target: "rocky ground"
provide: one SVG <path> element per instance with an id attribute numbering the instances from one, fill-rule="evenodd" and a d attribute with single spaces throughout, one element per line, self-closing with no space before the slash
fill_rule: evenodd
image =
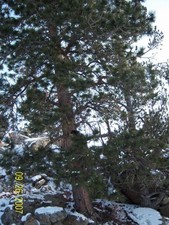
<path id="1" fill-rule="evenodd" d="M 122 204 L 105 200 L 97 200 L 93 202 L 94 209 L 98 216 L 98 221 L 94 222 L 92 218 L 88 218 L 81 214 L 75 211 L 74 207 L 74 203 L 72 198 L 71 185 L 60 183 L 60 187 L 56 187 L 52 179 L 44 174 L 40 174 L 31 178 L 30 183 L 24 184 L 24 192 L 21 196 L 23 199 L 23 213 L 18 213 L 14 208 L 14 203 L 19 196 L 12 192 L 6 192 L 2 191 L 0 195 L 0 217 L 1 219 L 0 224 L 5 225 L 74 225 L 79 225 L 100 224 L 107 225 L 111 224 L 124 225 L 132 225 L 136 224 L 145 225 L 152 225 L 169 224 L 169 220 L 161 216 L 159 212 L 149 208 L 142 208 L 136 205 Z M 1 188 L 3 183 L 3 178 L 1 178 Z"/>
<path id="2" fill-rule="evenodd" d="M 72 193 L 72 189 L 70 184 L 66 184 L 62 182 L 57 186 L 56 185 L 53 178 L 48 176 L 45 174 L 38 174 L 32 177 L 26 178 L 23 183 L 18 181 L 18 187 L 14 186 L 16 182 L 10 183 L 9 178 L 4 168 L 0 166 L 0 225 L 91 225 L 133 225 L 137 224 L 142 225 L 154 225 L 169 224 L 169 201 L 167 201 L 161 214 L 156 210 L 149 208 L 143 208 L 137 205 L 124 204 L 106 200 L 98 199 L 93 202 L 93 206 L 97 216 L 97 222 L 92 218 L 88 218 L 81 214 L 75 211 Z M 22 155 L 25 149 L 29 149 L 29 151 L 35 151 L 40 147 L 44 147 L 44 145 L 48 145 L 48 139 L 44 138 L 29 138 L 23 135 L 20 135 L 11 139 L 14 146 L 12 151 L 17 155 Z M 0 155 L 1 157 L 8 147 L 5 142 L 0 142 Z M 54 145 L 53 151 L 59 153 L 59 148 Z M 15 205 L 17 201 L 19 205 Z"/>

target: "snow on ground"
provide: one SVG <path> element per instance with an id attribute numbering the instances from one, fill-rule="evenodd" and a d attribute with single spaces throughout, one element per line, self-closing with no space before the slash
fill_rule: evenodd
<path id="1" fill-rule="evenodd" d="M 63 209 L 64 208 L 55 206 L 53 207 L 49 206 L 47 207 L 43 207 L 37 208 L 35 211 L 35 215 L 36 213 L 39 214 L 51 214 L 63 211 Z"/>
<path id="2" fill-rule="evenodd" d="M 42 178 L 42 175 L 37 175 L 31 178 L 33 180 L 31 181 L 36 181 Z"/>
<path id="3" fill-rule="evenodd" d="M 55 144 L 52 144 L 50 147 L 52 151 L 59 154 L 61 151 L 59 146 Z"/>
<path id="4" fill-rule="evenodd" d="M 6 176 L 6 170 L 1 167 L 0 168 L 0 177 Z"/>
<path id="5" fill-rule="evenodd" d="M 24 145 L 22 144 L 18 145 L 16 145 L 13 150 L 13 152 L 14 152 L 18 155 L 23 156 L 24 154 Z"/>
<path id="6" fill-rule="evenodd" d="M 71 212 L 70 210 L 66 210 L 70 216 L 71 215 L 72 215 L 76 217 L 77 219 L 77 221 L 86 221 L 87 220 L 91 225 L 93 223 L 94 225 L 94 221 L 88 218 L 82 214 L 81 214 L 77 212 Z"/>
<path id="7" fill-rule="evenodd" d="M 27 218 L 32 214 L 30 213 L 25 214 L 27 215 L 22 216 L 21 221 L 24 222 L 28 219 Z"/>
<path id="8" fill-rule="evenodd" d="M 159 225 L 163 224 L 163 219 L 159 212 L 156 211 L 156 210 L 149 208 L 137 208 L 132 211 L 132 212 L 128 214 L 132 220 L 136 222 L 140 225 Z"/>
<path id="9" fill-rule="evenodd" d="M 140 207 L 136 205 L 124 204 L 122 204 L 105 200 L 97 200 L 97 202 L 103 203 L 101 204 L 105 206 L 108 205 L 113 205 L 121 207 L 125 210 L 128 216 L 135 222 L 139 225 L 161 225 L 163 224 L 169 225 L 169 219 L 166 218 L 165 223 L 164 223 L 164 219 L 160 214 L 159 212 L 155 210 L 150 208 Z M 5 208 L 10 206 L 12 208 L 11 204 L 9 205 L 11 201 L 11 197 L 8 196 L 7 192 L 4 198 L 4 192 L 3 195 L 1 193 L 0 198 L 0 224 L 3 225 L 1 219 L 1 217 Z M 51 214 L 65 210 L 61 207 L 53 206 L 49 206 L 47 207 L 42 207 L 35 209 L 35 213 L 39 214 L 43 214 L 43 213 L 47 214 Z M 74 212 L 69 211 L 69 214 L 71 214 L 82 220 L 82 221 L 87 219 L 86 217 L 81 214 Z M 22 222 L 26 221 L 26 219 L 29 215 L 29 214 L 22 216 Z M 108 222 L 103 225 L 110 225 L 111 223 L 114 224 L 113 221 L 112 222 Z M 33 195 L 38 198 L 40 196 Z M 92 223 L 92 220 L 90 220 L 90 223 Z M 120 214 L 119 216 L 124 216 Z M 125 220 L 124 223 L 125 225 Z"/>
<path id="10" fill-rule="evenodd" d="M 134 222 L 138 223 L 138 225 L 163 225 L 161 224 L 169 225 L 169 218 L 165 218 L 161 216 L 159 212 L 153 209 L 144 207 L 140 207 L 137 205 L 127 204 L 123 204 L 122 206 L 128 215 Z M 165 224 L 164 222 L 165 220 Z"/>
<path id="11" fill-rule="evenodd" d="M 138 223 L 138 225 L 161 225 L 163 224 L 169 225 L 169 219 L 165 218 L 165 223 L 164 223 L 164 219 L 160 214 L 159 212 L 153 209 L 140 207 L 136 205 L 124 204 L 122 204 L 105 200 L 96 200 L 106 207 L 106 205 L 118 206 L 124 209 L 127 214 L 134 222 Z M 4 192 L 0 188 L 0 225 L 3 225 L 1 219 L 1 217 L 6 207 L 12 207 L 11 202 L 13 198 L 9 192 Z M 56 188 L 56 186 L 51 178 L 47 177 L 50 179 L 47 179 L 49 188 L 48 193 L 54 194 L 59 193 L 60 193 L 64 190 L 70 192 L 68 193 L 72 193 L 72 188 L 70 184 L 67 184 L 60 182 L 60 188 Z M 43 199 L 45 193 L 43 194 L 41 193 L 41 189 L 37 189 L 30 184 L 25 184 L 25 195 L 26 195 L 31 199 Z M 40 213 L 50 214 L 58 212 L 63 211 L 63 208 L 55 206 L 53 207 L 47 206 L 49 207 L 41 207 L 35 210 L 35 213 L 42 214 Z M 26 143 L 31 144 L 41 139 L 45 139 L 44 137 L 42 138 L 27 138 L 25 141 Z M 84 220 L 87 218 L 84 216 L 76 212 L 71 212 L 69 208 L 69 215 L 70 213 L 80 219 Z M 21 155 L 23 154 L 23 145 L 17 145 L 15 149 L 16 152 Z M 38 181 L 39 179 L 43 178 L 44 174 L 33 176 L 31 180 L 34 182 Z M 6 176 L 6 172 L 1 166 L 0 168 L 0 177 L 2 177 Z M 52 145 L 52 149 L 59 153 L 59 147 L 56 145 Z M 122 211 L 119 211 L 119 216 L 121 220 L 126 217 L 122 214 Z M 29 215 L 29 214 L 22 216 L 22 221 L 24 222 Z M 105 225 L 112 224 L 110 223 L 114 224 L 113 221 L 112 222 L 108 222 L 103 225 Z M 72 206 L 71 208 L 73 208 L 73 202 L 71 202 Z M 68 209 L 64 209 L 67 211 Z M 92 222 L 91 219 L 90 222 Z M 125 225 L 125 220 L 124 223 Z"/>
<path id="12" fill-rule="evenodd" d="M 159 212 L 153 209 L 144 207 L 141 207 L 137 205 L 129 204 L 125 204 L 113 202 L 105 200 L 98 199 L 97 202 L 100 202 L 102 205 L 107 206 L 113 205 L 115 206 L 119 206 L 124 209 L 127 214 L 134 222 L 138 223 L 138 225 L 161 225 L 166 224 L 164 225 L 169 225 L 169 218 L 165 218 L 161 216 Z M 110 222 L 106 223 L 103 225 L 107 225 L 111 224 Z M 121 214 L 121 219 L 123 219 L 123 214 Z M 164 222 L 165 220 L 165 224 Z"/>

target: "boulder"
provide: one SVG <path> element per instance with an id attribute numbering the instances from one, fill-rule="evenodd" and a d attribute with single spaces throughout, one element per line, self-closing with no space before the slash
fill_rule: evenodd
<path id="1" fill-rule="evenodd" d="M 22 225 L 21 218 L 21 214 L 17 213 L 13 210 L 8 207 L 4 210 L 4 212 L 1 218 L 2 223 L 6 225 L 10 225 L 14 224 L 18 225 Z"/>
<path id="2" fill-rule="evenodd" d="M 41 225 L 52 225 L 59 222 L 61 223 L 67 216 L 67 214 L 65 210 L 63 208 L 59 207 L 53 207 L 47 206 L 49 207 L 42 207 L 35 210 L 35 218 L 39 221 Z"/>
<path id="3" fill-rule="evenodd" d="M 52 225 L 63 225 L 63 223 L 59 222 L 57 222 Z"/>
<path id="4" fill-rule="evenodd" d="M 39 174 L 41 175 L 37 175 L 31 178 L 32 184 L 35 188 L 40 189 L 43 185 L 47 184 L 47 183 L 49 180 L 48 176 L 45 174 Z"/>
<path id="5" fill-rule="evenodd" d="M 55 193 L 57 194 L 49 193 L 48 193 L 43 195 L 43 198 L 39 198 L 39 200 L 37 197 L 33 195 L 27 195 L 23 196 L 24 200 L 24 212 L 25 214 L 30 213 L 34 214 L 35 209 L 42 207 L 52 206 L 65 207 L 66 207 L 67 203 L 67 199 L 65 199 L 63 194 Z"/>
<path id="6" fill-rule="evenodd" d="M 29 138 L 30 137 L 26 136 L 14 131 L 13 131 L 8 134 L 9 136 L 10 144 L 11 142 L 12 146 L 19 145 L 21 145 L 25 140 Z"/>
<path id="7" fill-rule="evenodd" d="M 23 225 L 39 225 L 39 221 L 38 221 L 33 217 L 31 213 L 28 213 L 28 214 L 22 217 Z"/>
<path id="8" fill-rule="evenodd" d="M 76 214 L 68 215 L 66 219 L 63 221 L 63 225 L 88 225 L 89 222 L 87 218 L 86 218 L 82 215 L 78 213 L 77 212 L 77 216 Z M 79 216 L 80 215 L 82 216 Z"/>
<path id="9" fill-rule="evenodd" d="M 158 210 L 161 214 L 162 215 L 166 217 L 169 217 L 169 202 L 168 204 L 160 206 Z"/>
<path id="10" fill-rule="evenodd" d="M 30 213 L 32 213 L 33 214 L 36 208 L 38 208 L 42 206 L 42 200 L 34 198 L 35 199 L 25 198 L 24 196 L 24 212 L 25 214 Z"/>
<path id="11" fill-rule="evenodd" d="M 50 139 L 47 137 L 39 137 L 35 138 L 28 138 L 24 140 L 24 144 L 27 149 L 33 152 L 35 152 L 41 149 L 43 149 L 50 143 Z"/>
<path id="12" fill-rule="evenodd" d="M 55 193 L 57 194 L 47 193 L 49 194 L 45 194 L 44 197 L 44 201 L 47 202 L 51 202 L 51 205 L 56 206 L 62 207 L 66 207 L 67 202 L 67 198 L 66 200 L 63 194 Z"/>

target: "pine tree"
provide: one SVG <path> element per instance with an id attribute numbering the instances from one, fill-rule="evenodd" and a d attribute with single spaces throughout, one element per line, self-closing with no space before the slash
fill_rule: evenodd
<path id="1" fill-rule="evenodd" d="M 123 60 L 125 66 L 121 66 L 121 68 L 113 68 L 120 78 L 112 81 L 116 84 L 113 85 L 118 89 L 116 97 L 114 95 L 113 103 L 117 110 L 116 118 L 114 115 L 114 117 L 118 124 L 118 127 L 116 131 L 110 130 L 109 140 L 103 151 L 103 153 L 106 159 L 101 162 L 104 169 L 103 170 L 107 179 L 111 177 L 115 186 L 122 191 L 124 195 L 134 203 L 153 208 L 159 209 L 161 202 L 159 193 L 162 193 L 168 182 L 166 178 L 167 176 L 167 171 L 161 168 L 166 167 L 165 151 L 167 151 L 169 130 L 168 121 L 168 111 L 167 94 L 163 85 L 165 84 L 164 75 L 156 66 L 150 63 L 146 64 L 139 63 L 127 57 L 128 58 Z M 112 116 L 107 110 L 107 115 L 108 121 L 112 121 Z M 156 195 L 157 200 L 151 197 Z M 155 171 L 158 171 L 155 176 Z"/>
<path id="2" fill-rule="evenodd" d="M 151 24 L 154 20 L 153 14 L 148 14 L 146 8 L 138 1 L 134 0 L 130 1 L 123 0 L 119 1 L 107 1 L 103 0 L 95 1 L 84 1 L 80 0 L 72 1 L 55 0 L 45 1 L 9 1 L 3 0 L 0 4 L 1 9 L 0 36 L 1 47 L 0 60 L 7 67 L 7 71 L 2 75 L 10 80 L 11 84 L 8 88 L 8 96 L 3 99 L 10 99 L 11 105 L 15 105 L 17 109 L 30 123 L 30 127 L 33 132 L 41 132 L 46 131 L 54 139 L 62 137 L 62 148 L 73 160 L 74 158 L 69 155 L 76 154 L 75 160 L 68 163 L 71 166 L 84 173 L 83 163 L 87 160 L 87 155 L 81 160 L 78 159 L 82 149 L 88 154 L 84 141 L 78 141 L 78 149 L 76 143 L 78 138 L 72 138 L 71 132 L 78 129 L 80 130 L 85 124 L 90 126 L 90 119 L 93 114 L 101 116 L 98 122 L 112 120 L 116 115 L 116 111 L 118 100 L 122 106 L 124 101 L 127 103 L 125 115 L 129 124 L 129 130 L 135 128 L 134 113 L 131 103 L 131 98 L 135 97 L 139 92 L 130 93 L 130 90 L 137 81 L 139 75 L 139 82 L 137 86 L 142 85 L 144 70 L 137 62 L 136 58 L 141 51 L 133 51 L 131 46 L 144 35 L 153 35 L 154 31 Z M 79 180 L 83 182 L 73 181 L 74 185 L 74 197 L 77 209 L 85 214 L 89 215 L 93 214 L 92 206 L 86 186 L 81 176 Z M 127 81 L 133 79 L 132 83 Z"/>

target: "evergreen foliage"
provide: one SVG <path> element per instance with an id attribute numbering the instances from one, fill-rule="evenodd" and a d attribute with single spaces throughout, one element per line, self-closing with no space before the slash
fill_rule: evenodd
<path id="1" fill-rule="evenodd" d="M 139 58 L 143 56 L 147 50 L 135 46 L 137 41 L 146 35 L 150 37 L 148 50 L 155 48 L 161 42 L 163 35 L 152 24 L 155 19 L 153 13 L 148 13 L 146 8 L 139 0 L 122 0 L 118 1 L 98 0 L 84 1 L 80 0 L 68 1 L 59 0 L 39 1 L 25 1 L 2 0 L 0 4 L 1 17 L 0 28 L 0 40 L 1 44 L 0 59 L 2 66 L 0 85 L 2 89 L 0 101 L 0 109 L 10 117 L 11 109 L 17 110 L 17 115 L 21 114 L 29 123 L 29 128 L 33 134 L 47 132 L 53 142 L 60 137 L 70 139 L 71 146 L 69 150 L 62 148 L 62 155 L 55 157 L 42 149 L 34 157 L 28 152 L 18 160 L 24 162 L 25 169 L 30 167 L 44 171 L 49 166 L 64 179 L 70 178 L 71 183 L 90 187 L 94 197 L 94 186 L 100 184 L 98 194 L 104 195 L 103 190 L 110 176 L 117 188 L 122 189 L 124 185 L 129 186 L 144 182 L 147 189 L 151 186 L 153 178 L 152 171 L 159 170 L 165 175 L 166 171 L 159 169 L 167 166 L 168 157 L 164 158 L 163 150 L 167 148 L 169 128 L 168 122 L 166 93 L 159 91 L 168 76 L 150 62 L 139 62 Z M 105 136 L 108 141 L 98 148 L 88 148 L 86 142 L 103 138 L 99 126 L 104 126 Z M 89 130 L 88 136 L 79 135 L 71 136 L 71 128 L 81 130 Z M 169 181 L 164 181 L 157 185 L 160 190 Z M 55 160 L 59 163 L 59 167 L 53 165 Z M 104 159 L 99 159 L 102 152 Z M 43 161 L 39 163 L 39 155 Z M 46 164 L 52 160 L 51 165 Z M 59 170 L 62 164 L 63 169 Z"/>

